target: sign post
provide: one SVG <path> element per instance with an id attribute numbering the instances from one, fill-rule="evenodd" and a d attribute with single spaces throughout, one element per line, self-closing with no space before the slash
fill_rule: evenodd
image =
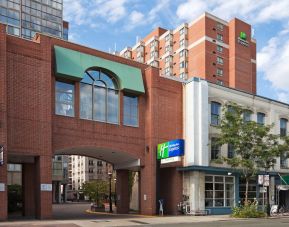
<path id="1" fill-rule="evenodd" d="M 260 188 L 260 193 L 262 193 L 263 211 L 265 211 L 265 192 L 266 194 L 266 198 L 268 198 L 267 194 L 269 190 L 270 178 L 270 176 L 268 175 L 258 175 L 258 184 L 263 186 L 261 187 Z M 268 187 L 268 190 L 267 189 Z"/>

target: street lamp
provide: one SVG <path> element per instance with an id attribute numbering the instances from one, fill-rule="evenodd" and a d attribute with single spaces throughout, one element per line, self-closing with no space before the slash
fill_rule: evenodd
<path id="1" fill-rule="evenodd" d="M 109 179 L 109 212 L 112 213 L 112 197 L 111 199 L 112 195 L 112 190 L 111 185 L 112 173 L 110 172 L 108 173 Z"/>

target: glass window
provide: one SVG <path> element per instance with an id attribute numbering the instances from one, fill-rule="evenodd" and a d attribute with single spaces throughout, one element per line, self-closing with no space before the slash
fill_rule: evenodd
<path id="1" fill-rule="evenodd" d="M 284 118 L 281 118 L 280 121 L 280 136 L 286 136 L 287 134 L 287 126 L 288 120 Z"/>
<path id="2" fill-rule="evenodd" d="M 219 45 L 217 45 L 217 51 L 221 53 L 223 52 L 223 47 Z"/>
<path id="3" fill-rule="evenodd" d="M 245 110 L 243 113 L 243 121 L 246 122 L 250 122 L 251 120 L 252 112 L 249 110 Z"/>
<path id="4" fill-rule="evenodd" d="M 265 123 L 265 114 L 260 112 L 258 112 L 257 115 L 257 123 L 261 125 L 264 125 Z"/>
<path id="5" fill-rule="evenodd" d="M 232 144 L 228 144 L 228 152 L 227 157 L 229 158 L 233 158 L 234 156 L 234 148 Z"/>
<path id="6" fill-rule="evenodd" d="M 226 176 L 216 176 L 206 175 L 205 178 L 205 207 L 229 207 L 234 206 L 235 197 L 234 182 L 234 177 Z"/>
<path id="7" fill-rule="evenodd" d="M 221 108 L 221 104 L 216 102 L 211 102 L 211 124 L 214 125 L 219 125 L 220 116 Z"/>
<path id="8" fill-rule="evenodd" d="M 217 40 L 221 41 L 222 43 L 223 39 L 223 35 L 221 34 L 217 34 Z"/>
<path id="9" fill-rule="evenodd" d="M 211 160 L 214 160 L 219 158 L 220 150 L 220 146 L 216 144 L 216 138 L 212 138 L 211 141 Z"/>
<path id="10" fill-rule="evenodd" d="M 223 58 L 219 57 L 218 55 L 217 58 L 217 63 L 223 65 L 224 63 Z"/>
<path id="11" fill-rule="evenodd" d="M 93 120 L 111 123 L 119 123 L 119 96 L 118 87 L 114 78 L 107 74 L 107 73 L 100 70 L 87 70 L 80 84 L 80 118 Z"/>
<path id="12" fill-rule="evenodd" d="M 73 117 L 74 115 L 74 85 L 57 81 L 56 80 L 55 87 L 55 113 L 58 115 L 70 116 Z"/>
<path id="13" fill-rule="evenodd" d="M 123 123 L 124 125 L 133 126 L 138 126 L 138 97 L 134 96 L 132 96 L 124 95 L 123 104 L 124 113 L 123 114 Z"/>
<path id="14" fill-rule="evenodd" d="M 217 75 L 219 76 L 223 76 L 223 69 L 217 68 L 216 71 Z"/>

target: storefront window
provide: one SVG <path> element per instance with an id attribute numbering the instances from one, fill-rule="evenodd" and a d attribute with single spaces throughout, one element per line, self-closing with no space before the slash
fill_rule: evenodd
<path id="1" fill-rule="evenodd" d="M 61 115 L 73 117 L 74 115 L 74 85 L 57 81 L 56 80 L 55 89 L 55 112 L 57 115 Z"/>
<path id="2" fill-rule="evenodd" d="M 234 177 L 226 176 L 220 176 L 206 175 L 205 178 L 205 207 L 230 207 L 234 205 L 235 192 L 234 189 Z"/>

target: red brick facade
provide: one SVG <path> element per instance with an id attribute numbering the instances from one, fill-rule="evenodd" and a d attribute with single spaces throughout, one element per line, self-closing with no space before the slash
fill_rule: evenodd
<path id="1" fill-rule="evenodd" d="M 159 70 L 130 60 L 50 37 L 39 35 L 33 42 L 7 35 L 4 26 L 0 25 L 0 31 L 0 144 L 4 145 L 5 151 L 4 159 L 5 165 L 0 167 L 0 183 L 7 183 L 7 162 L 23 163 L 23 178 L 24 214 L 28 216 L 34 216 L 41 219 L 46 218 L 51 218 L 52 212 L 52 192 L 40 191 L 40 184 L 51 184 L 51 159 L 54 153 L 60 150 L 67 149 L 91 147 L 109 149 L 126 153 L 141 160 L 140 177 L 140 213 L 145 214 L 156 214 L 156 148 L 158 143 L 182 137 L 182 85 L 172 80 L 165 79 L 159 76 Z M 129 127 L 122 125 L 122 104 L 120 101 L 120 125 L 115 125 L 80 119 L 79 114 L 79 83 L 75 82 L 75 117 L 55 116 L 54 87 L 56 79 L 54 73 L 54 44 L 63 47 L 117 62 L 133 66 L 141 69 L 145 88 L 145 94 L 139 96 L 139 127 Z M 128 211 L 128 196 L 126 185 L 128 175 L 125 169 L 117 172 L 118 193 L 122 202 L 118 209 L 118 213 L 124 213 Z M 175 190 L 173 186 L 165 195 L 168 200 L 178 194 L 172 201 L 167 201 L 167 209 L 169 213 L 175 213 L 177 202 L 176 198 L 181 198 L 181 187 Z M 5 220 L 7 216 L 7 187 L 5 192 L 0 192 L 0 220 Z M 182 185 L 181 178 L 174 168 L 168 172 L 162 170 L 161 173 L 169 180 L 172 173 L 172 185 Z M 167 188 L 160 188 L 161 192 Z M 119 99 L 122 100 L 122 92 Z"/>

